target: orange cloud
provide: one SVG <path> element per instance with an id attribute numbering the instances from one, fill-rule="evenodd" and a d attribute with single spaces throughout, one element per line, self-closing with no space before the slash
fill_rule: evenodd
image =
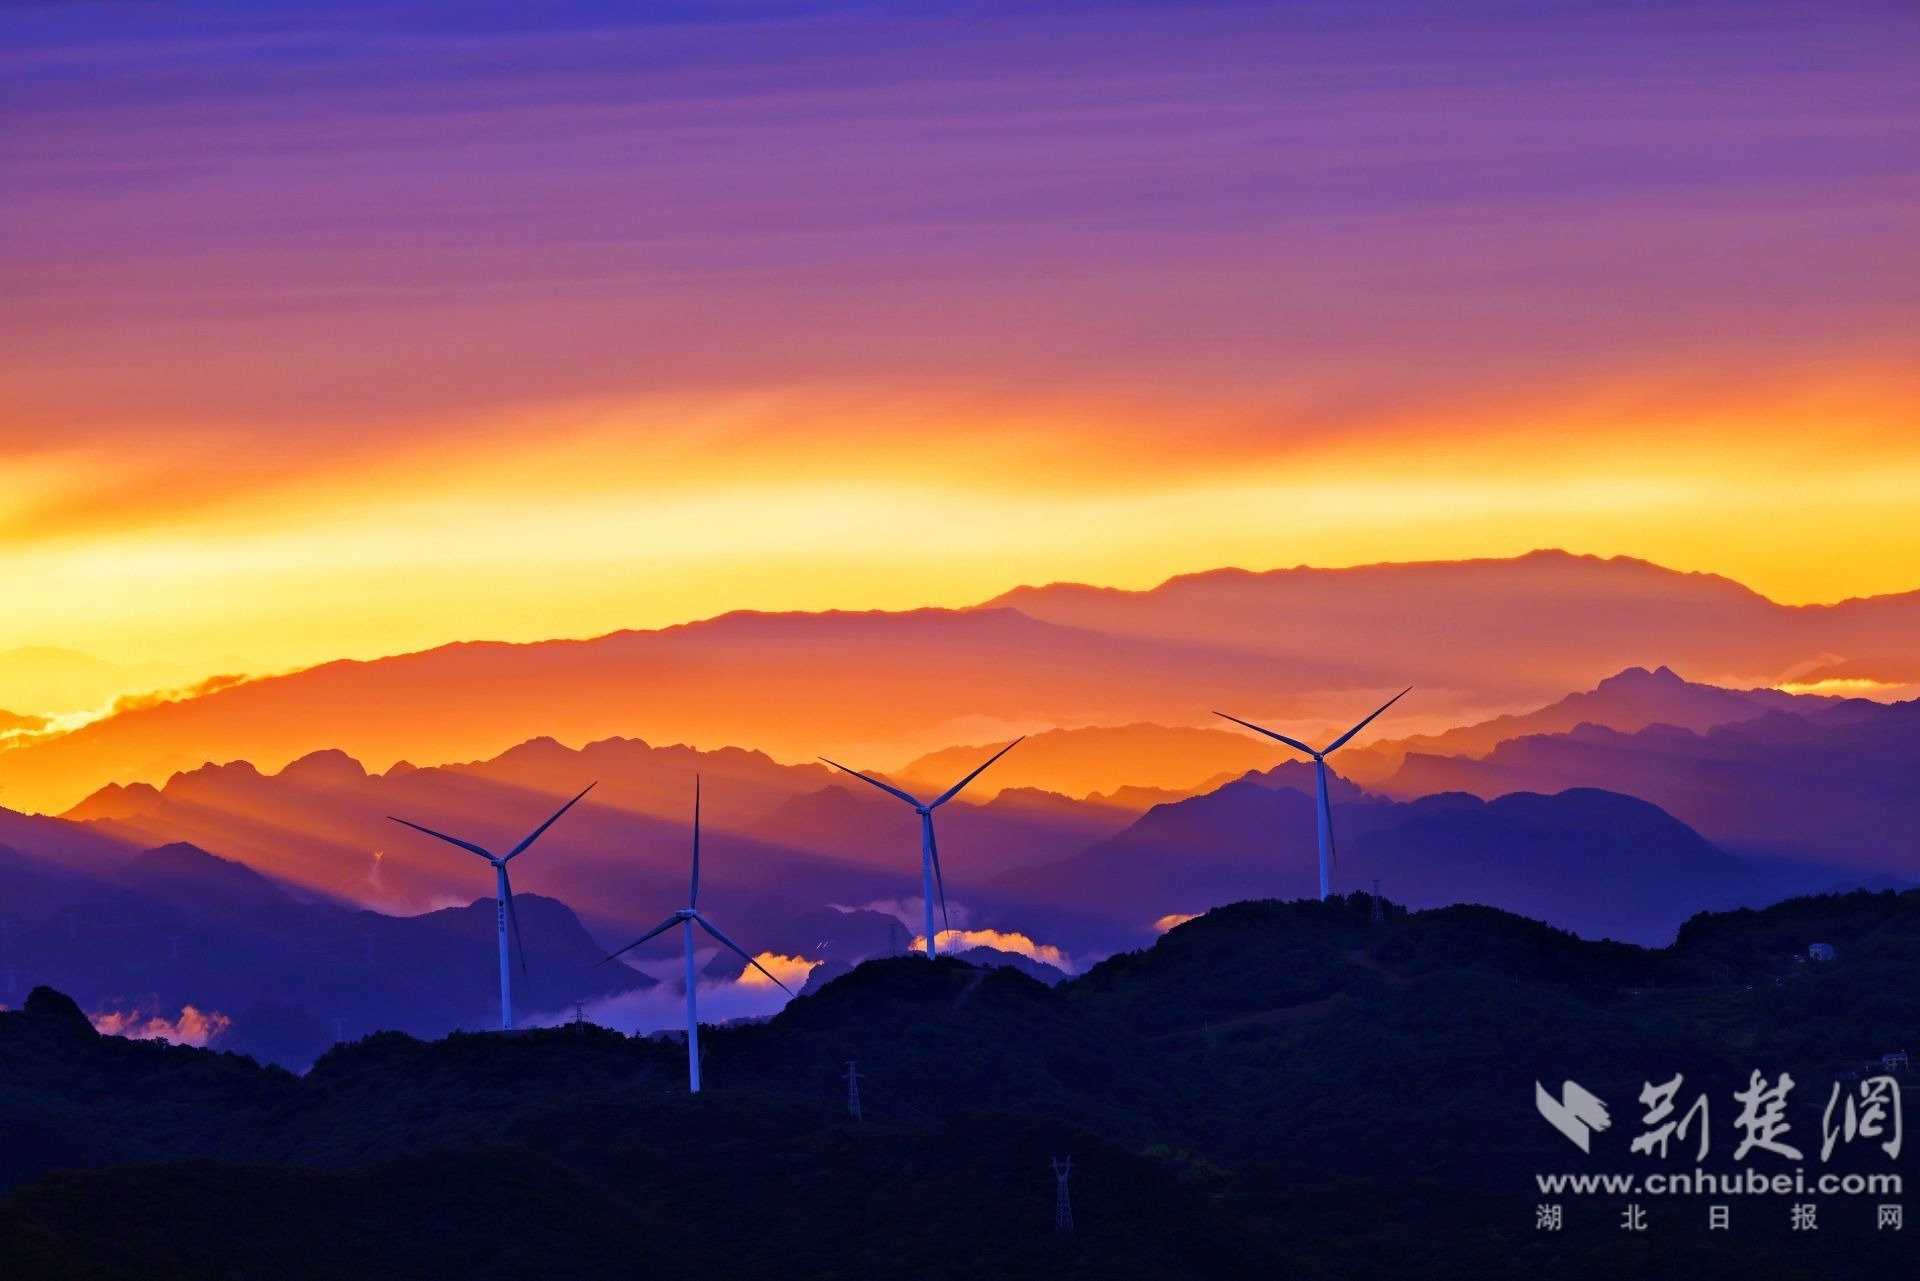
<path id="1" fill-rule="evenodd" d="M 1774 687 L 1786 693 L 1862 698 L 1890 702 L 1912 697 L 1913 683 L 1885 681 L 1866 678 L 1824 678 L 1812 681 L 1780 683 Z"/>
<path id="2" fill-rule="evenodd" d="M 161 1039 L 177 1045 L 207 1047 L 231 1028 L 232 1019 L 216 1011 L 202 1011 L 191 1004 L 184 1006 L 177 1018 L 168 1018 L 151 1005 L 128 1010 L 109 1009 L 90 1014 L 89 1018 L 98 1033 L 132 1039 Z"/>
<path id="3" fill-rule="evenodd" d="M 1025 956 L 1070 973 L 1074 972 L 1071 958 L 1057 947 L 1038 943 L 1023 933 L 984 929 L 955 929 L 940 931 L 937 936 L 937 948 L 943 952 L 962 951 L 974 947 L 985 947 Z M 915 937 L 912 947 L 917 950 L 925 948 L 925 935 Z"/>
<path id="4" fill-rule="evenodd" d="M 105 715 L 139 710 L 167 702 L 179 701 L 207 694 L 242 683 L 251 678 L 245 674 L 213 675 L 186 687 L 123 695 L 115 699 Z"/>
<path id="5" fill-rule="evenodd" d="M 819 961 L 762 951 L 754 958 L 762 968 L 770 972 L 789 988 L 797 992 Z M 739 979 L 740 986 L 774 990 L 774 982 L 758 970 L 749 965 Z"/>
<path id="6" fill-rule="evenodd" d="M 1201 914 L 1183 913 L 1175 913 L 1162 916 L 1153 923 L 1154 932 L 1163 934 L 1180 925 L 1197 918 Z"/>
<path id="7" fill-rule="evenodd" d="M 32 718 L 27 722 L 0 731 L 0 746 L 13 746 L 28 743 L 35 739 L 56 737 L 112 716 L 194 698 L 242 683 L 252 678 L 244 673 L 212 676 L 185 686 L 123 694 L 98 707 Z"/>

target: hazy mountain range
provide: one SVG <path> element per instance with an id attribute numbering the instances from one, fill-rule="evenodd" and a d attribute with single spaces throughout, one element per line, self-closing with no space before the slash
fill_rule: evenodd
<path id="1" fill-rule="evenodd" d="M 1342 754 L 1339 764 L 1347 774 L 1373 782 L 1387 780 L 1407 755 L 1479 757 L 1511 739 L 1570 731 L 1581 725 L 1598 725 L 1629 733 L 1656 724 L 1699 731 L 1759 718 L 1772 712 L 1817 712 L 1847 701 L 1837 696 L 1786 692 L 1774 688 L 1732 689 L 1689 681 L 1665 665 L 1652 670 L 1634 666 L 1598 682 L 1594 689 L 1576 692 L 1532 711 L 1504 715 L 1435 734 L 1380 741 Z"/>
<path id="2" fill-rule="evenodd" d="M 368 773 L 343 752 L 317 752 L 267 776 L 244 762 L 204 767 L 175 776 L 164 787 L 108 788 L 69 813 L 86 831 L 134 847 L 184 840 L 239 858 L 306 892 L 388 910 L 415 911 L 435 903 L 473 898 L 491 885 L 472 857 L 390 822 L 394 815 L 504 849 L 589 783 L 597 785 L 550 837 L 515 866 L 516 886 L 554 894 L 578 906 L 594 925 L 615 931 L 649 926 L 685 895 L 695 774 L 703 786 L 703 895 L 732 920 L 783 921 L 823 902 L 858 903 L 917 896 L 918 821 L 909 808 L 824 766 L 786 766 L 738 749 L 704 752 L 615 738 L 577 750 L 540 738 L 483 763 Z M 1010 791 L 982 805 L 956 799 L 939 813 L 942 851 L 951 893 L 962 902 L 984 876 L 1015 865 L 1066 857 L 1127 825 L 1134 815 L 1122 809 L 1043 794 Z"/>
<path id="3" fill-rule="evenodd" d="M 0 847 L 0 877 L 7 914 L 0 950 L 0 1003 L 18 1004 L 30 983 L 56 983 L 98 1015 L 115 1017 L 154 1035 L 194 1035 L 266 1059 L 302 1066 L 335 1041 L 335 1033 L 358 1035 L 380 1028 L 438 1029 L 498 1026 L 497 976 L 481 963 L 493 946 L 496 919 L 491 901 L 398 917 L 332 903 L 298 900 L 260 873 L 187 844 L 152 848 L 90 874 L 48 865 Z M 599 966 L 604 953 L 565 906 L 539 894 L 518 894 L 517 911 L 531 964 L 516 976 L 523 1010 L 549 1009 L 651 986 L 654 980 L 625 966 Z"/>
<path id="4" fill-rule="evenodd" d="M 227 1021 L 221 1042 L 297 1064 L 329 1043 L 335 1017 L 429 1033 L 491 1022 L 495 999 L 489 881 L 473 860 L 388 822 L 391 812 L 504 847 L 596 776 L 602 782 L 515 870 L 530 969 L 518 982 L 522 1013 L 552 1012 L 646 987 L 650 980 L 623 966 L 596 968 L 600 955 L 683 901 L 693 773 L 703 776 L 708 834 L 703 899 L 750 948 L 831 973 L 905 945 L 917 920 L 916 823 L 907 807 L 818 766 L 784 766 L 758 753 L 609 740 L 576 750 L 542 738 L 484 762 L 371 775 L 343 752 L 314 753 L 269 776 L 242 762 L 187 771 L 161 786 L 108 787 L 61 819 L 0 812 L 0 890 L 8 984 L 55 982 L 98 1011 L 195 1009 Z M 1310 896 L 1315 880 L 1311 767 L 1295 760 L 1144 811 L 1014 787 L 979 805 L 959 799 L 941 811 L 943 859 L 960 934 L 948 946 L 1027 965 L 1046 957 L 1066 970 L 1151 939 L 1171 922 L 1234 898 Z M 1794 852 L 1812 867 L 1755 866 L 1648 801 L 1570 780 L 1555 794 L 1521 792 L 1486 801 L 1457 790 L 1397 801 L 1335 778 L 1336 885 L 1366 889 L 1377 877 L 1394 900 L 1420 907 L 1470 901 L 1505 906 L 1584 934 L 1660 944 L 1696 911 L 1769 902 L 1791 892 L 1860 883 L 1856 849 L 1813 844 Z M 1704 738 L 1831 721 L 1825 768 L 1856 769 L 1848 746 L 1912 763 L 1912 706 L 1813 701 L 1812 719 L 1768 710 Z M 1685 706 L 1708 707 L 1715 696 L 1668 673 L 1640 673 L 1603 684 L 1603 690 L 1672 688 Z M 1488 760 L 1410 756 L 1402 774 L 1437 763 L 1484 770 L 1538 735 L 1498 748 Z M 1587 727 L 1568 735 L 1663 743 L 1692 731 L 1657 729 L 1625 734 Z M 1583 701 L 1591 712 L 1646 708 L 1644 698 Z M 703 973 L 721 983 L 739 974 L 738 961 L 717 957 Z M 635 954 L 640 963 L 672 955 L 672 939 Z M 630 1015 L 670 1023 L 661 1004 Z"/>
<path id="5" fill-rule="evenodd" d="M 1720 684 L 1771 684 L 1837 657 L 1885 659 L 1920 649 L 1920 592 L 1823 605 L 1784 606 L 1718 575 L 1678 572 L 1627 557 L 1601 558 L 1541 550 L 1513 559 L 1387 564 L 1341 569 L 1293 568 L 1261 573 L 1229 569 L 1177 577 L 1149 591 L 1130 591 L 1065 584 L 1015 589 L 990 602 L 1052 623 L 1133 638 L 1217 646 L 1264 655 L 1307 673 L 1332 661 L 1364 677 L 1354 683 L 1473 691 L 1486 703 L 1539 701 L 1626 666 L 1672 664 Z"/>
<path id="6" fill-rule="evenodd" d="M 1604 725 L 1582 724 L 1562 733 L 1529 735 L 1504 741 L 1482 758 L 1410 754 L 1386 786 L 1402 796 L 1447 789 L 1491 797 L 1513 791 L 1583 786 L 1608 788 L 1648 799 L 1728 848 L 1775 859 L 1842 862 L 1911 878 L 1920 870 L 1912 835 L 1920 823 L 1920 701 L 1892 704 L 1851 701 L 1803 713 L 1779 711 L 1698 731 L 1659 723 L 1630 732 Z"/>
<path id="7" fill-rule="evenodd" d="M 1053 975 L 1148 942 L 1177 920 L 1239 898 L 1310 896 L 1315 887 L 1313 772 L 1291 749 L 1211 718 L 1217 707 L 1316 741 L 1379 704 L 1389 681 L 1415 680 L 1441 727 L 1412 734 L 1391 717 L 1333 758 L 1337 889 L 1370 887 L 1413 907 L 1492 903 L 1585 935 L 1662 944 L 1694 913 L 1855 884 L 1911 884 L 1917 865 L 1904 839 L 1920 814 L 1920 706 L 1773 689 L 1799 670 L 1897 675 L 1912 596 L 1804 611 L 1774 605 L 1721 579 L 1544 552 L 1513 561 L 1195 576 L 1143 593 L 1026 588 L 987 608 L 894 614 L 732 615 L 679 629 L 529 645 L 468 644 L 372 662 L 345 662 L 122 711 L 79 730 L 1 751 L 0 943 L 10 990 L 52 981 L 96 1009 L 198 1010 L 230 1021 L 226 1042 L 295 1062 L 328 1044 L 337 1017 L 431 1033 L 493 1018 L 491 879 L 472 857 L 389 821 L 392 815 L 506 848 L 591 782 L 595 788 L 514 870 L 530 962 L 515 1006 L 525 1016 L 647 996 L 647 974 L 598 959 L 684 901 L 694 778 L 702 779 L 706 838 L 702 900 L 747 947 L 815 985 L 862 959 L 908 946 L 920 923 L 917 821 L 910 808 L 812 758 L 820 750 L 929 794 L 950 785 L 1021 731 L 1031 736 L 937 817 L 955 950 Z M 662 937 L 631 958 L 666 975 L 676 944 Z M 702 982 L 733 983 L 738 959 L 708 956 Z M 1586 668 L 1608 654 L 1649 660 L 1595 678 Z M 643 1000 L 620 1013 L 635 1026 L 672 1020 Z M 34 794 L 63 797 L 61 816 L 20 813 Z M 1335 619 L 1336 645 L 1296 616 L 1317 610 Z"/>
<path id="8" fill-rule="evenodd" d="M 1364 890 L 1378 878 L 1396 900 L 1418 907 L 1491 902 L 1587 935 L 1659 944 L 1695 911 L 1763 903 L 1782 896 L 1765 878 L 1653 805 L 1614 793 L 1575 788 L 1553 795 L 1522 793 L 1487 802 L 1457 793 L 1402 803 L 1368 795 L 1349 784 L 1336 788 L 1337 885 Z M 1112 939 L 1098 924 L 1122 918 L 1129 905 L 1149 901 L 1175 916 L 1200 913 L 1221 902 L 1259 895 L 1311 898 L 1317 889 L 1314 804 L 1308 768 L 1294 764 L 1150 811 L 1143 819 L 1067 861 L 1006 873 L 987 888 L 1010 916 L 1052 919 L 1055 934 L 1071 941 Z"/>
<path id="9" fill-rule="evenodd" d="M 1141 723 L 1217 728 L 1211 710 L 1289 722 L 1311 735 L 1342 728 L 1409 683 L 1421 692 L 1380 723 L 1382 731 L 1435 730 L 1539 704 L 1628 666 L 1670 665 L 1718 685 L 1769 685 L 1835 662 L 1906 664 L 1920 649 L 1920 592 L 1819 606 L 1780 606 L 1722 577 L 1674 572 L 1639 561 L 1542 552 L 1506 560 L 1194 574 L 1139 593 L 1068 585 L 1019 589 L 975 609 L 895 613 L 735 614 L 673 628 L 521 645 L 475 642 L 371 661 L 343 661 L 118 713 L 63 735 L 23 742 L 0 754 L 0 792 L 19 809 L 63 810 L 106 783 L 156 782 L 209 760 L 245 759 L 268 771 L 320 748 L 338 748 L 380 770 L 401 759 L 435 762 L 490 756 L 537 735 L 578 743 L 626 734 L 714 747 L 746 743 L 790 762 L 848 753 L 894 763 L 963 743 L 1001 742 L 1019 732 Z M 1093 772 L 1047 780 L 1070 790 L 1167 785 L 1157 777 L 1101 778 Z"/>
<path id="10" fill-rule="evenodd" d="M 390 911 L 414 911 L 484 892 L 466 858 L 390 823 L 393 814 L 487 843 L 509 844 L 586 783 L 600 780 L 557 837 L 521 866 L 520 883 L 571 902 L 597 929 L 614 932 L 649 925 L 682 891 L 694 773 L 705 779 L 708 885 L 779 949 L 799 943 L 778 931 L 804 907 L 917 900 L 917 827 L 910 809 L 821 765 L 790 766 L 739 748 L 708 752 L 613 738 L 577 750 L 540 738 L 483 762 L 370 774 L 343 752 L 316 752 L 268 776 L 245 762 L 188 770 L 164 784 L 105 788 L 67 814 L 93 835 L 133 848 L 184 840 L 241 859 L 307 892 Z M 1488 761 L 1417 754 L 1371 796 L 1345 783 L 1335 790 L 1343 885 L 1362 885 L 1379 875 L 1408 903 L 1483 901 L 1517 905 L 1580 932 L 1667 931 L 1690 911 L 1836 883 L 1886 865 L 1843 842 L 1779 841 L 1761 853 L 1816 865 L 1795 879 L 1756 874 L 1680 826 L 1643 823 L 1648 806 L 1609 809 L 1593 789 L 1646 799 L 1632 779 L 1570 771 L 1520 787 L 1413 786 L 1416 768 L 1496 769 L 1500 752 Z M 1101 951 L 1139 939 L 1154 920 L 1256 893 L 1310 894 L 1314 867 L 1311 775 L 1299 761 L 1139 809 L 1015 786 L 982 803 L 957 799 L 939 814 L 945 880 L 960 922 Z M 1833 721 L 1900 720 L 1900 707 L 1693 686 L 1664 669 L 1631 671 L 1505 725 L 1523 728 L 1589 715 L 1642 727 L 1668 703 L 1679 720 L 1765 723 L 1793 705 Z M 1396 804 L 1435 792 L 1473 792 L 1489 799 L 1517 790 L 1543 793 L 1534 802 L 1485 805 L 1469 796 Z M 1406 826 L 1447 853 L 1422 861 L 1413 837 L 1386 834 Z M 941 759 L 980 763 L 973 748 Z M 1287 753 L 1245 739 L 1268 758 Z"/>

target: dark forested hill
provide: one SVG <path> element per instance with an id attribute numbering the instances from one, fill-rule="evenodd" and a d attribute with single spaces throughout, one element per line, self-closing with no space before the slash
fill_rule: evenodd
<path id="1" fill-rule="evenodd" d="M 687 1097 L 682 1046 L 587 1026 L 420 1041 L 389 1033 L 333 1049 L 303 1078 L 226 1054 L 97 1036 L 69 1000 L 42 988 L 22 1011 L 0 1014 L 1 1258 L 6 1276 L 627 1276 L 680 1268 L 748 1276 L 1830 1277 L 1901 1274 L 1897 1240 L 1862 1219 L 1867 1202 L 1834 1198 L 1817 1242 L 1787 1232 L 1785 1201 L 1748 1198 L 1740 1235 L 1709 1236 L 1702 1202 L 1661 1201 L 1645 1238 L 1618 1232 L 1619 1198 L 1569 1196 L 1563 1234 L 1535 1232 L 1536 1172 L 1657 1168 L 1629 1152 L 1643 1086 L 1678 1075 L 1714 1098 L 1715 1168 L 1730 1156 L 1732 1099 L 1754 1071 L 1797 1081 L 1783 1114 L 1815 1169 L 1903 1172 L 1912 1162 L 1859 1146 L 1816 1161 L 1829 1092 L 1881 1071 L 1881 1055 L 1920 1046 L 1920 892 L 1838 895 L 1691 919 L 1668 949 L 1596 943 L 1487 907 L 1372 913 L 1369 899 L 1235 903 L 1172 929 L 1154 945 L 1051 987 L 1016 971 L 905 957 L 867 962 L 761 1023 L 705 1031 L 707 1093 Z M 1583 1154 L 1540 1119 L 1533 1095 L 1570 1079 L 1608 1101 L 1616 1125 Z M 1072 1155 L 1077 1236 L 1054 1237 L 1051 1158 Z M 857 1061 L 865 1121 L 847 1115 L 847 1061 Z"/>

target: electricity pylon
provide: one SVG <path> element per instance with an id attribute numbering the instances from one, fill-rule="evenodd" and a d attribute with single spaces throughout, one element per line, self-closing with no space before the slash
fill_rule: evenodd
<path id="1" fill-rule="evenodd" d="M 846 1079 L 848 1088 L 847 1103 L 847 1110 L 857 1123 L 863 1120 L 862 1105 L 859 1090 L 860 1075 L 857 1070 L 857 1061 L 847 1061 Z"/>
<path id="2" fill-rule="evenodd" d="M 1052 1159 L 1051 1165 L 1057 1183 L 1055 1229 L 1057 1234 L 1074 1235 L 1074 1223 L 1069 1188 L 1069 1178 L 1073 1161 L 1068 1157 L 1064 1161 L 1058 1158 Z"/>

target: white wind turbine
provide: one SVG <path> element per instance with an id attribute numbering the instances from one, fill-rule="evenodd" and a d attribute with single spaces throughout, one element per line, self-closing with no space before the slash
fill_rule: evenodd
<path id="1" fill-rule="evenodd" d="M 791 996 L 793 991 L 715 926 L 697 910 L 700 864 L 700 782 L 697 774 L 693 830 L 692 873 L 688 906 L 675 912 L 659 925 L 605 958 L 601 964 L 612 960 L 678 924 L 684 929 L 684 939 L 689 1087 L 692 1093 L 700 1092 L 701 1084 L 696 987 L 694 927 L 696 923 L 716 940 L 733 951 Z"/>
<path id="2" fill-rule="evenodd" d="M 511 921 L 514 944 L 519 953 L 523 974 L 526 970 L 525 954 L 513 902 L 507 863 L 524 852 L 556 821 L 597 784 L 591 783 L 503 856 L 498 856 L 476 844 L 394 816 L 389 816 L 390 820 L 457 846 L 481 857 L 492 865 L 496 874 L 496 904 L 502 1019 L 502 1030 L 512 1029 L 512 1012 L 508 928 Z"/>
<path id="3" fill-rule="evenodd" d="M 1007 745 L 933 801 L 924 802 L 904 791 L 870 775 L 856 771 L 823 757 L 819 758 L 833 767 L 863 780 L 914 807 L 921 818 L 926 952 L 930 960 L 936 956 L 936 933 L 934 919 L 934 902 L 937 889 L 943 922 L 947 919 L 943 880 L 939 863 L 932 811 L 950 800 L 977 776 L 1024 739 L 1024 735 Z"/>
<path id="4" fill-rule="evenodd" d="M 1317 777 L 1319 896 L 1323 902 L 1331 893 L 1330 876 L 1334 853 L 1334 846 L 1325 757 L 1342 747 L 1369 723 L 1413 688 L 1409 687 L 1322 749 L 1316 749 L 1303 742 L 1255 724 L 1219 712 L 1215 714 L 1266 736 L 1282 742 L 1310 756 L 1316 765 Z"/>

